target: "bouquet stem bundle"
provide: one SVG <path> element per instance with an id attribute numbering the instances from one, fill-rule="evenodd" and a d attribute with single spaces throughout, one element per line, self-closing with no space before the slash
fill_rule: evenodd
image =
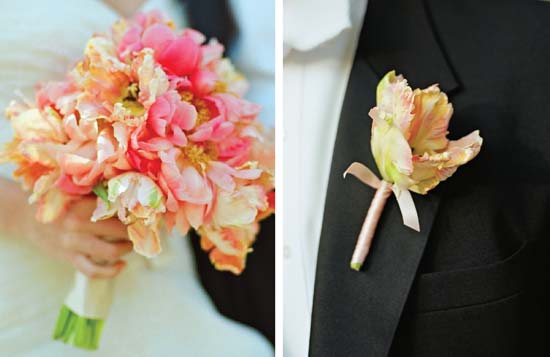
<path id="1" fill-rule="evenodd" d="M 92 279 L 77 271 L 75 278 L 75 282 L 73 288 L 66 298 L 65 303 L 62 307 L 54 330 L 53 338 L 76 347 L 91 350 L 95 350 L 99 347 L 99 342 L 106 318 L 112 301 L 113 291 L 113 281 L 109 279 Z"/>
<path id="2" fill-rule="evenodd" d="M 63 305 L 58 318 L 54 333 L 53 339 L 85 349 L 96 350 L 99 345 L 99 341 L 104 324 L 104 319 L 95 319 L 83 317 L 78 315 L 65 305 Z"/>

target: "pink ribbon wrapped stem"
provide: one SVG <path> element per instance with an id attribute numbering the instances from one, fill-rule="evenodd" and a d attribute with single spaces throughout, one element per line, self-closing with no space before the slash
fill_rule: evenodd
<path id="1" fill-rule="evenodd" d="M 344 173 L 344 179 L 348 173 L 353 175 L 362 182 L 377 190 L 370 205 L 365 219 L 363 224 L 351 259 L 350 266 L 353 270 L 359 271 L 361 268 L 370 250 L 376 229 L 378 223 L 388 198 L 393 192 L 397 200 L 403 219 L 403 224 L 417 231 L 420 231 L 418 216 L 416 210 L 411 194 L 407 189 L 401 189 L 389 182 L 379 179 L 369 168 L 358 162 L 353 162 Z"/>
<path id="2" fill-rule="evenodd" d="M 383 180 L 377 189 L 373 199 L 370 205 L 359 235 L 351 260 L 350 267 L 355 270 L 359 271 L 369 252 L 374 236 L 375 231 L 388 197 L 392 194 L 392 184 Z"/>

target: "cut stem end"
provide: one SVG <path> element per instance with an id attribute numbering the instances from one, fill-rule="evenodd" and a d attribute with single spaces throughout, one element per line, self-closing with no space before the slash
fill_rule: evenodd
<path id="1" fill-rule="evenodd" d="M 360 271 L 362 264 L 357 262 L 351 262 L 350 265 L 351 269 L 355 270 L 356 271 Z"/>
<path id="2" fill-rule="evenodd" d="M 95 350 L 98 348 L 100 339 L 104 324 L 104 320 L 87 318 L 78 315 L 71 310 L 64 304 L 61 309 L 55 329 L 53 338 L 73 346 L 89 350 Z"/>

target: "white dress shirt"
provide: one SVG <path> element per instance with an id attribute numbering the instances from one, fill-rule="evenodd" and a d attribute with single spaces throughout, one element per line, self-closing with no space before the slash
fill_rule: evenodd
<path id="1" fill-rule="evenodd" d="M 284 211 L 284 357 L 304 357 L 308 352 L 313 294 L 318 247 L 323 217 L 325 199 L 333 150 L 341 108 L 368 0 L 331 1 L 285 0 L 284 5 L 284 110 L 283 114 L 284 128 Z"/>

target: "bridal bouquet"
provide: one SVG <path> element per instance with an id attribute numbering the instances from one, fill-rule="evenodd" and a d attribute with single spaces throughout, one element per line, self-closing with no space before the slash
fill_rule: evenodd
<path id="1" fill-rule="evenodd" d="M 35 101 L 11 102 L 5 113 L 13 126 L 14 138 L 4 149 L 1 160 L 18 165 L 14 175 L 22 180 L 24 188 L 32 190 L 29 201 L 38 205 L 37 219 L 42 222 L 52 222 L 62 215 L 72 202 L 88 195 L 97 195 L 97 206 L 90 220 L 97 221 L 116 216 L 125 225 L 136 252 L 150 259 L 161 252 L 162 233 L 176 228 L 183 236 L 192 228 L 200 235 L 201 246 L 217 269 L 241 273 L 259 228 L 258 222 L 274 211 L 274 154 L 273 135 L 256 120 L 261 107 L 242 98 L 248 87 L 245 78 L 236 71 L 229 60 L 222 57 L 224 47 L 213 39 L 205 44 L 205 37 L 191 28 L 176 32 L 173 24 L 156 11 L 137 15 L 132 21 L 122 20 L 115 23 L 108 35 L 94 35 L 86 45 L 83 58 L 69 71 L 64 81 L 44 83 L 37 88 Z M 62 309 L 54 334 L 54 338 L 88 349 L 96 349 L 112 296 L 112 284 L 109 280 L 91 279 L 77 272 L 75 284 Z"/>

